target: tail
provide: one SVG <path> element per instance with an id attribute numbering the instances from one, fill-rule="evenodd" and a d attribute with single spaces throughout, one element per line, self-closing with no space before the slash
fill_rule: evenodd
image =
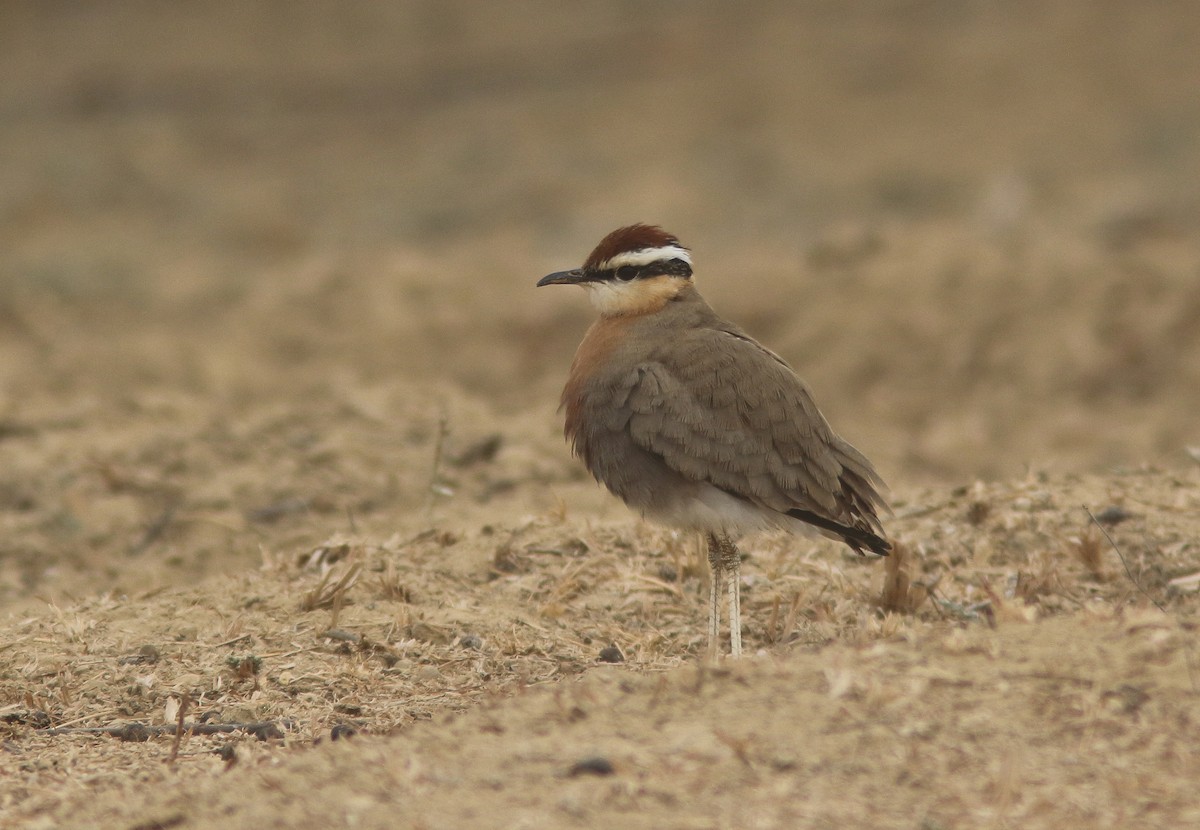
<path id="1" fill-rule="evenodd" d="M 787 515 L 833 534 L 860 555 L 864 555 L 863 548 L 881 556 L 887 556 L 892 548 L 892 544 L 882 536 L 866 528 L 847 525 L 828 519 L 808 510 L 795 508 L 787 511 Z"/>

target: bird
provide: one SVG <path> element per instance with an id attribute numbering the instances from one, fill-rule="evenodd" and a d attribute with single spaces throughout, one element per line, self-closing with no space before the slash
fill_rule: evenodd
<path id="1" fill-rule="evenodd" d="M 574 356 L 560 401 L 566 441 L 594 478 L 648 520 L 684 531 L 700 531 L 707 541 L 710 570 L 708 656 L 714 660 L 719 649 L 721 593 L 727 593 L 731 657 L 742 656 L 739 541 L 747 533 L 777 529 L 810 534 L 815 532 L 840 541 L 859 554 L 887 555 L 892 546 L 878 516 L 889 513 L 883 481 L 868 458 L 832 430 L 805 384 L 782 358 L 714 311 L 695 288 L 691 250 L 657 225 L 636 224 L 616 229 L 603 238 L 579 268 L 547 274 L 535 285 L 576 285 L 585 289 L 599 316 L 586 333 Z"/>

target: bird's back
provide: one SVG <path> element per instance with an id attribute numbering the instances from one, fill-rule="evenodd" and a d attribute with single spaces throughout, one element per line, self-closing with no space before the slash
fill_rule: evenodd
<path id="1" fill-rule="evenodd" d="M 562 399 L 568 438 L 593 475 L 632 507 L 674 525 L 721 524 L 700 529 L 739 531 L 761 526 L 793 527 L 797 521 L 811 525 L 854 546 L 886 553 L 877 511 L 886 508 L 880 479 L 867 459 L 832 431 L 805 386 L 786 363 L 735 326 L 719 318 L 691 285 L 653 313 L 603 317 L 594 324 L 579 347 Z"/>

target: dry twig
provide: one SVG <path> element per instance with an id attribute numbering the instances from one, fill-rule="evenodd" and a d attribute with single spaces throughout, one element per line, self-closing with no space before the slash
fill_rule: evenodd
<path id="1" fill-rule="evenodd" d="M 301 605 L 301 610 L 310 611 L 326 607 L 338 609 L 345 603 L 345 596 L 351 587 L 355 584 L 362 569 L 361 560 L 349 565 L 335 582 L 330 585 L 335 569 L 331 569 L 323 575 L 317 585 L 302 598 Z"/>
<path id="2" fill-rule="evenodd" d="M 169 755 L 165 762 L 168 764 L 173 764 L 178 755 L 184 734 L 185 715 L 191 701 L 189 694 L 184 693 L 180 701 L 177 718 L 175 738 Z"/>
<path id="3" fill-rule="evenodd" d="M 443 461 L 445 440 L 448 433 L 448 416 L 443 412 L 439 419 L 435 443 L 434 454 L 427 492 L 426 516 L 431 515 L 437 496 L 453 494 L 448 487 L 441 483 L 441 469 Z"/>
<path id="4" fill-rule="evenodd" d="M 288 720 L 255 722 L 219 723 L 186 722 L 150 726 L 136 721 L 117 726 L 101 727 L 61 727 L 46 730 L 45 734 L 53 736 L 70 735 L 104 735 L 117 738 L 123 741 L 142 742 L 164 735 L 177 734 L 181 731 L 198 735 L 227 734 L 240 731 L 253 735 L 260 740 L 282 739 L 285 732 L 295 729 L 295 722 Z"/>

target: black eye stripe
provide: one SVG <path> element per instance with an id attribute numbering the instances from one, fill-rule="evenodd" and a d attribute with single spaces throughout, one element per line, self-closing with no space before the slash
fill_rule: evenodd
<path id="1" fill-rule="evenodd" d="M 661 273 L 686 278 L 690 278 L 692 274 L 692 268 L 684 259 L 674 258 L 662 264 Z"/>
<path id="2" fill-rule="evenodd" d="M 624 282 L 664 275 L 688 278 L 692 275 L 692 269 L 686 261 L 678 258 L 673 258 L 669 260 L 660 260 L 639 266 L 631 265 L 623 265 L 601 273 L 607 275 L 603 278 Z"/>

